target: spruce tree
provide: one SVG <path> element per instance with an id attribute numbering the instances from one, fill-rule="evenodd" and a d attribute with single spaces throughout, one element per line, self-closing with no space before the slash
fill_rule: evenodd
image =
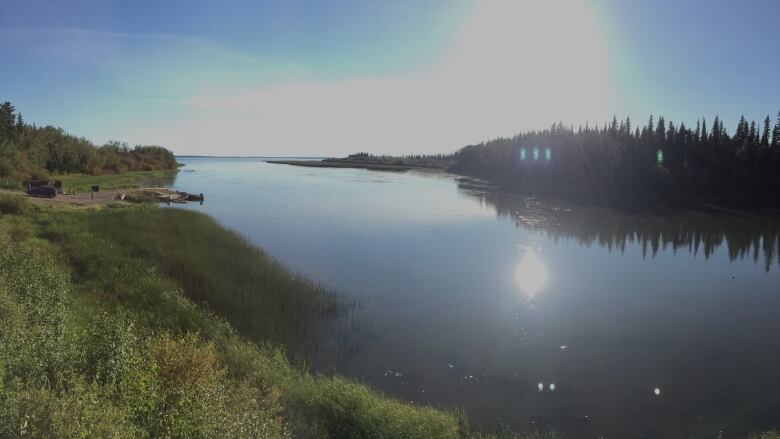
<path id="1" fill-rule="evenodd" d="M 773 147 L 780 147 L 780 112 L 779 110 L 776 123 L 773 129 L 772 136 L 772 143 L 771 143 Z"/>
<path id="2" fill-rule="evenodd" d="M 770 134 L 769 128 L 771 121 L 768 115 L 767 115 L 764 121 L 764 122 L 760 144 L 762 148 L 767 148 L 769 145 L 769 132 Z"/>
<path id="3" fill-rule="evenodd" d="M 751 121 L 750 127 L 748 133 L 748 138 L 750 145 L 754 145 L 758 143 L 757 141 L 758 137 L 757 136 L 757 132 L 756 128 L 755 121 Z"/>
<path id="4" fill-rule="evenodd" d="M 738 146 L 742 146 L 747 137 L 748 125 L 744 115 L 742 115 L 738 123 L 735 135 L 735 139 L 738 144 Z"/>
<path id="5" fill-rule="evenodd" d="M 657 141 L 663 141 L 665 136 L 666 132 L 665 122 L 663 116 L 659 116 L 658 122 L 655 131 L 655 136 Z"/>
<path id="6" fill-rule="evenodd" d="M 707 143 L 708 141 L 708 132 L 706 122 L 706 118 L 702 118 L 701 139 L 702 144 L 703 143 Z"/>
<path id="7" fill-rule="evenodd" d="M 713 123 L 713 127 L 711 131 L 710 138 L 712 144 L 719 145 L 720 143 L 720 127 L 719 116 L 716 115 Z"/>
<path id="8" fill-rule="evenodd" d="M 668 128 L 666 134 L 666 140 L 669 144 L 670 143 L 674 142 L 677 133 L 673 121 L 669 121 L 668 126 Z"/>

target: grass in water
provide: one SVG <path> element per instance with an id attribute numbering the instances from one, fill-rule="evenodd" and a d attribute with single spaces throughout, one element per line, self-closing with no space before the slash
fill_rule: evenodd
<path id="1" fill-rule="evenodd" d="M 119 282 L 109 287 L 118 289 L 137 273 L 117 273 L 117 267 L 122 267 L 120 259 L 127 257 L 147 262 L 163 275 L 173 280 L 187 298 L 196 303 L 207 303 L 210 310 L 228 321 L 245 336 L 255 341 L 271 341 L 292 350 L 321 331 L 324 320 L 337 312 L 341 302 L 335 294 L 302 277 L 291 274 L 288 270 L 237 234 L 221 227 L 210 217 L 196 212 L 173 209 L 145 208 L 133 209 L 125 208 L 83 212 L 53 212 L 42 229 L 50 240 L 57 242 L 66 253 L 66 258 L 72 262 L 74 279 L 80 282 Z"/>

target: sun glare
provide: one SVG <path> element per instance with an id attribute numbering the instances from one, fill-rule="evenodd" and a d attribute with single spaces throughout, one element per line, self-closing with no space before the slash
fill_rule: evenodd
<path id="1" fill-rule="evenodd" d="M 518 263 L 515 270 L 515 279 L 519 288 L 521 293 L 528 299 L 532 299 L 545 287 L 547 280 L 547 272 L 543 262 L 531 247 L 523 254 Z"/>
<path id="2" fill-rule="evenodd" d="M 148 123 L 143 126 L 144 142 L 184 145 L 195 153 L 218 144 L 228 144 L 246 154 L 260 145 L 268 155 L 311 154 L 346 154 L 363 150 L 384 154 L 427 152 L 449 152 L 458 147 L 498 135 L 511 135 L 522 129 L 545 127 L 556 121 L 576 122 L 606 119 L 616 108 L 611 103 L 606 46 L 596 16 L 586 1 L 574 0 L 569 2 L 497 0 L 477 3 L 434 64 L 420 66 L 402 75 L 386 74 L 330 80 L 314 77 L 278 83 L 236 84 L 228 83 L 199 91 L 181 101 L 186 107 L 177 118 L 177 123 L 166 123 L 151 129 Z M 533 161 L 535 152 L 529 149 L 524 160 Z M 536 160 L 542 160 L 544 151 L 537 151 Z M 389 120 L 395 129 L 387 130 Z"/>

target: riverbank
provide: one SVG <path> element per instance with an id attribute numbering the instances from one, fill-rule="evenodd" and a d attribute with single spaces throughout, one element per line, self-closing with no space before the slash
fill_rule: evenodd
<path id="1" fill-rule="evenodd" d="M 177 192 L 167 188 L 161 188 L 154 187 L 150 188 L 121 189 L 107 190 L 102 190 L 94 193 L 88 192 L 81 192 L 61 194 L 51 198 L 47 197 L 37 197 L 28 195 L 22 191 L 4 190 L 0 189 L 0 195 L 19 198 L 31 203 L 40 205 L 79 206 L 107 205 L 119 203 L 123 201 L 131 203 L 156 202 L 162 197 L 178 195 Z"/>
<path id="2" fill-rule="evenodd" d="M 33 204 L 53 205 L 87 206 L 94 205 L 109 205 L 123 200 L 132 203 L 152 202 L 157 201 L 158 196 L 176 195 L 176 192 L 163 186 L 172 184 L 176 177 L 178 170 L 158 170 L 99 175 L 79 174 L 71 174 L 51 177 L 49 181 L 61 181 L 64 193 L 52 198 L 28 196 L 22 189 L 21 183 L 16 187 L 0 189 L 0 194 L 23 197 Z M 99 186 L 100 190 L 94 193 L 91 192 L 92 186 Z"/>
<path id="3" fill-rule="evenodd" d="M 99 207 L 83 209 L 33 204 L 22 198 L 0 195 L 0 356 L 0 436 L 5 437 L 378 437 L 433 438 L 485 437 L 468 432 L 464 419 L 458 413 L 397 402 L 348 379 L 319 377 L 291 365 L 284 350 L 320 331 L 323 320 L 340 309 L 337 295 L 291 273 L 260 250 L 201 213 L 148 206 Z"/>

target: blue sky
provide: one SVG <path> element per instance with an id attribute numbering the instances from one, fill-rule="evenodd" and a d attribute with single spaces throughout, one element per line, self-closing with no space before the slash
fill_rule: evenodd
<path id="1" fill-rule="evenodd" d="M 780 110 L 780 27 L 772 23 L 780 14 L 780 2 L 769 0 L 734 2 L 580 0 L 392 1 L 235 1 L 228 4 L 199 0 L 154 2 L 32 0 L 6 3 L 0 16 L 0 81 L 3 100 L 11 100 L 31 123 L 56 125 L 100 143 L 110 139 L 166 145 L 178 153 L 248 155 L 338 155 L 356 151 L 384 153 L 449 152 L 463 145 L 527 129 L 545 127 L 556 121 L 576 124 L 587 121 L 601 123 L 614 114 L 643 122 L 659 112 L 676 121 L 695 122 L 696 117 L 721 115 L 730 129 L 740 114 L 759 120 Z"/>

